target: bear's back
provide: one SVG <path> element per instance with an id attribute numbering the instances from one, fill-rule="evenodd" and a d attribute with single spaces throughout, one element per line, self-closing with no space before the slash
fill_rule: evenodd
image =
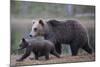
<path id="1" fill-rule="evenodd" d="M 47 23 L 50 28 L 49 27 L 50 31 L 51 32 L 47 33 L 49 35 L 44 37 L 49 40 L 49 39 L 54 42 L 58 42 L 67 43 L 71 42 L 73 39 L 77 38 L 81 37 L 79 38 L 84 37 L 83 39 L 85 39 L 87 36 L 87 32 L 84 26 L 77 21 L 76 20 L 72 20 L 60 21 L 55 20 L 51 20 L 47 22 Z"/>

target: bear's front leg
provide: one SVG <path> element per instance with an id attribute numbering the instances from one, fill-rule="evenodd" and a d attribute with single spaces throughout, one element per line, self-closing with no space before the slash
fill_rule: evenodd
<path id="1" fill-rule="evenodd" d="M 15 61 L 22 61 L 30 55 L 31 51 L 31 49 L 30 48 L 26 48 L 25 54 L 19 59 Z"/>
<path id="2" fill-rule="evenodd" d="M 55 46 L 56 52 L 59 54 L 61 54 L 61 51 L 62 47 L 60 43 L 56 43 Z"/>
<path id="3" fill-rule="evenodd" d="M 51 52 L 51 54 L 59 58 L 60 58 L 60 55 L 57 53 L 55 49 L 54 48 Z"/>

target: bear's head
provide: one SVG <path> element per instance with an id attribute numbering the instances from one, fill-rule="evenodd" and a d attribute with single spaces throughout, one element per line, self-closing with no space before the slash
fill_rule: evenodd
<path id="1" fill-rule="evenodd" d="M 19 50 L 26 48 L 28 45 L 28 43 L 23 37 L 22 40 L 19 46 Z"/>
<path id="2" fill-rule="evenodd" d="M 44 24 L 43 20 L 40 19 L 38 22 L 34 22 L 33 20 L 33 25 L 30 33 L 30 37 L 32 37 L 44 35 L 44 30 L 45 22 Z"/>

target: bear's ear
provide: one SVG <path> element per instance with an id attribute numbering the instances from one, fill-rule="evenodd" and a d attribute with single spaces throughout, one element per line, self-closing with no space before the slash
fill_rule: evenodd
<path id="1" fill-rule="evenodd" d="M 34 25 L 35 22 L 33 18 L 32 22 Z"/>
<path id="2" fill-rule="evenodd" d="M 22 40 L 23 42 L 27 42 L 26 41 L 23 37 Z"/>
<path id="3" fill-rule="evenodd" d="M 43 27 L 44 25 L 44 24 L 43 20 L 40 19 L 39 21 L 39 25 L 40 23 Z"/>

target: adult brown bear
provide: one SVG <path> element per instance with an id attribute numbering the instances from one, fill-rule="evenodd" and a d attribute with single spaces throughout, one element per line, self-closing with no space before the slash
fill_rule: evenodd
<path id="1" fill-rule="evenodd" d="M 90 47 L 89 43 L 89 39 L 88 34 L 86 30 L 83 26 L 83 25 L 78 22 L 74 20 L 60 21 L 54 20 L 50 20 L 46 22 L 42 21 L 44 20 L 40 20 L 37 22 L 33 22 L 33 24 L 32 29 L 30 33 L 30 37 L 32 37 L 36 36 L 41 35 L 45 37 L 45 39 L 52 41 L 55 45 L 56 50 L 60 55 L 61 53 L 61 44 L 69 44 L 71 48 L 72 54 L 73 55 L 77 55 L 79 48 L 81 48 L 85 50 L 86 51 L 91 54 L 92 53 L 92 49 Z"/>

